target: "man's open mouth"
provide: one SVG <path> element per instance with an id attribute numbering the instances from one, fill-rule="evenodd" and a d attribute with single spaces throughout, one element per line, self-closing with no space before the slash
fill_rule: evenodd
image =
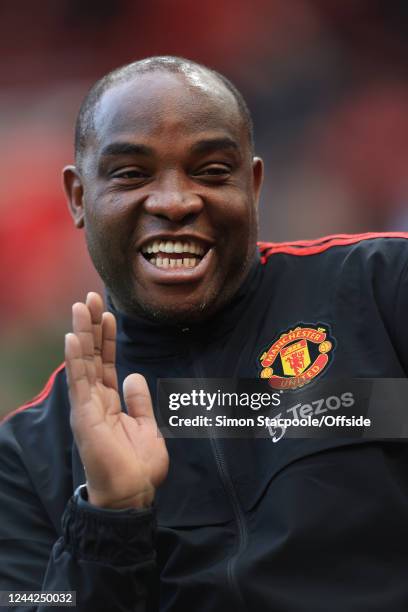
<path id="1" fill-rule="evenodd" d="M 166 240 L 154 240 L 142 246 L 141 251 L 145 259 L 158 268 L 176 268 L 180 269 L 193 268 L 199 264 L 209 248 L 204 246 L 195 240 L 184 241 Z"/>

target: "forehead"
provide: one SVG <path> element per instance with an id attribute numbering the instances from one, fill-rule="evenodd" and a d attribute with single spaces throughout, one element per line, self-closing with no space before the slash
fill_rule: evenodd
<path id="1" fill-rule="evenodd" d="M 103 94 L 95 109 L 93 136 L 89 144 L 96 146 L 97 150 L 114 140 L 125 138 L 135 140 L 156 139 L 161 142 L 168 140 L 175 144 L 179 141 L 190 140 L 209 132 L 227 136 L 236 140 L 238 144 L 243 144 L 245 131 L 237 103 L 232 93 L 217 79 L 208 74 L 193 73 L 189 75 L 183 75 L 157 71 L 136 76 L 129 81 L 114 85 Z"/>

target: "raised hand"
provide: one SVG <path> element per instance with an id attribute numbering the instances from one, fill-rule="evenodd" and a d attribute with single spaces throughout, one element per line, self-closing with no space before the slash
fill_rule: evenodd
<path id="1" fill-rule="evenodd" d="M 168 455 L 164 440 L 159 434 L 154 416 L 150 394 L 145 378 L 138 374 L 131 374 L 124 381 L 123 388 L 128 414 L 124 413 L 121 408 L 115 363 L 116 323 L 112 313 L 103 312 L 103 301 L 98 293 L 88 293 L 86 303 L 73 304 L 73 333 L 66 334 L 65 347 L 66 368 L 71 408 L 70 422 L 80 455 L 86 471 L 89 502 L 97 506 L 115 509 L 134 507 L 141 508 L 149 506 L 153 501 L 155 490 L 166 477 L 168 468 Z"/>

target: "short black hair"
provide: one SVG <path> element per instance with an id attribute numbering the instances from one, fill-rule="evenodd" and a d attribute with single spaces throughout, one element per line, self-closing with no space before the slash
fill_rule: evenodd
<path id="1" fill-rule="evenodd" d="M 94 128 L 94 110 L 102 95 L 113 86 L 131 80 L 136 75 L 158 71 L 163 71 L 178 74 L 185 74 L 197 70 L 206 72 L 222 83 L 235 99 L 246 130 L 252 152 L 254 145 L 253 123 L 250 111 L 242 95 L 229 79 L 220 73 L 194 61 L 174 56 L 154 56 L 123 65 L 113 70 L 100 79 L 92 86 L 82 103 L 77 117 L 75 129 L 75 156 L 77 165 L 80 165 L 81 158 L 90 134 Z"/>

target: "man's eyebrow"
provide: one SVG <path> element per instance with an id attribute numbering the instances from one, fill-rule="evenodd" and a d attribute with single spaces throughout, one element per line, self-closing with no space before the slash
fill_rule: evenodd
<path id="1" fill-rule="evenodd" d="M 227 149 L 232 149 L 239 153 L 240 149 L 236 141 L 231 138 L 227 137 L 221 138 L 213 138 L 200 141 L 196 143 L 191 147 L 191 151 L 195 153 L 209 153 Z"/>
<path id="2" fill-rule="evenodd" d="M 141 144 L 132 143 L 128 142 L 114 142 L 104 147 L 101 153 L 101 157 L 117 156 L 124 155 L 142 155 L 149 156 L 153 155 L 153 150 L 151 147 Z"/>

